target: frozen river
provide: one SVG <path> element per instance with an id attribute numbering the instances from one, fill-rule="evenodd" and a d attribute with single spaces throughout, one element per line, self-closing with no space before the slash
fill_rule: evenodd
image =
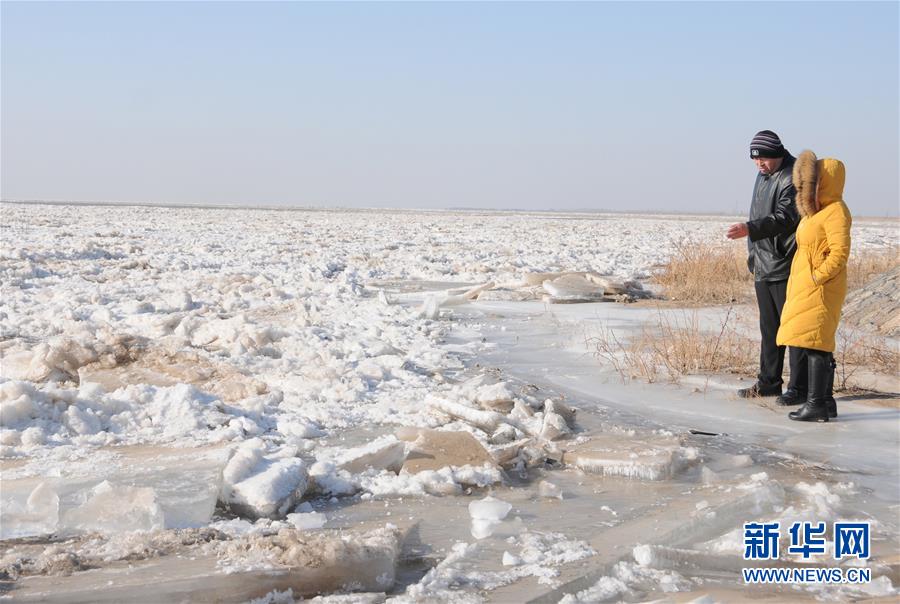
<path id="1" fill-rule="evenodd" d="M 783 411 L 733 398 L 738 381 L 712 377 L 701 386 L 623 383 L 586 348 L 584 335 L 602 324 L 633 332 L 654 311 L 650 306 L 612 303 L 552 305 L 530 300 L 526 274 L 582 270 L 610 283 L 645 279 L 679 241 L 718 239 L 731 218 L 440 212 L 343 212 L 3 205 L 0 446 L 3 597 L 24 601 L 246 601 L 264 596 L 270 603 L 354 589 L 353 601 L 638 601 L 667 597 L 682 602 L 708 595 L 712 600 L 893 598 L 897 594 L 900 541 L 900 411 L 839 399 L 840 421 L 819 425 L 789 423 Z M 870 567 L 873 579 L 861 586 L 743 586 L 743 522 L 870 521 L 873 555 L 869 561 L 783 558 L 783 566 Z M 854 245 L 876 249 L 894 241 L 896 222 L 863 221 L 854 226 Z M 460 295 L 490 281 L 500 296 Z"/>

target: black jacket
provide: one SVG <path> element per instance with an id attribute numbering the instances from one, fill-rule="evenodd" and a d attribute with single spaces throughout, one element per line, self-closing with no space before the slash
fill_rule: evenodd
<path id="1" fill-rule="evenodd" d="M 787 153 L 779 170 L 770 175 L 758 174 L 754 186 L 748 223 L 748 268 L 753 273 L 755 281 L 783 281 L 788 279 L 793 256 L 796 250 L 795 232 L 800 219 L 795 203 L 796 191 L 792 182 L 792 172 L 795 158 Z"/>

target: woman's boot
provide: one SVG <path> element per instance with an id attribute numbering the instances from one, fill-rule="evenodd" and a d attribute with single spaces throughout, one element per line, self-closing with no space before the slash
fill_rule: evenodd
<path id="1" fill-rule="evenodd" d="M 830 372 L 826 394 L 826 405 L 829 419 L 833 419 L 837 417 L 837 410 L 836 401 L 833 395 L 833 387 L 836 365 L 836 363 L 832 353 L 829 357 Z"/>
<path id="2" fill-rule="evenodd" d="M 827 422 L 829 418 L 826 399 L 829 377 L 831 373 L 829 353 L 818 351 L 810 350 L 808 356 L 808 369 L 809 373 L 808 388 L 808 397 L 806 403 L 796 411 L 789 413 L 789 418 L 798 421 L 808 421 Z"/>

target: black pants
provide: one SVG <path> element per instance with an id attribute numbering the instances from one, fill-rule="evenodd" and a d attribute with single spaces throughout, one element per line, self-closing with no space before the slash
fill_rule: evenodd
<path id="1" fill-rule="evenodd" d="M 791 373 L 788 388 L 792 388 L 801 393 L 808 393 L 808 348 L 788 347 L 790 368 Z"/>
<path id="2" fill-rule="evenodd" d="M 754 283 L 759 311 L 759 323 L 761 336 L 759 382 L 762 387 L 774 387 L 783 385 L 783 371 L 785 347 L 776 345 L 776 337 L 786 296 L 787 281 L 768 282 L 758 281 Z M 791 380 L 789 386 L 797 389 L 801 392 L 807 392 L 806 349 L 790 347 Z M 793 371 L 795 367 L 804 369 L 800 371 Z"/>

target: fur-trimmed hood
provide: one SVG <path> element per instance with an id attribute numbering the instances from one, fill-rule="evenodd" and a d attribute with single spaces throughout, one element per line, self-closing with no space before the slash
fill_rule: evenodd
<path id="1" fill-rule="evenodd" d="M 810 150 L 804 150 L 798 157 L 794 165 L 792 177 L 794 186 L 796 190 L 796 204 L 801 217 L 808 217 L 813 215 L 822 208 L 836 201 L 843 201 L 842 197 L 845 180 L 845 167 L 841 161 L 833 158 L 817 159 L 816 155 Z"/>

